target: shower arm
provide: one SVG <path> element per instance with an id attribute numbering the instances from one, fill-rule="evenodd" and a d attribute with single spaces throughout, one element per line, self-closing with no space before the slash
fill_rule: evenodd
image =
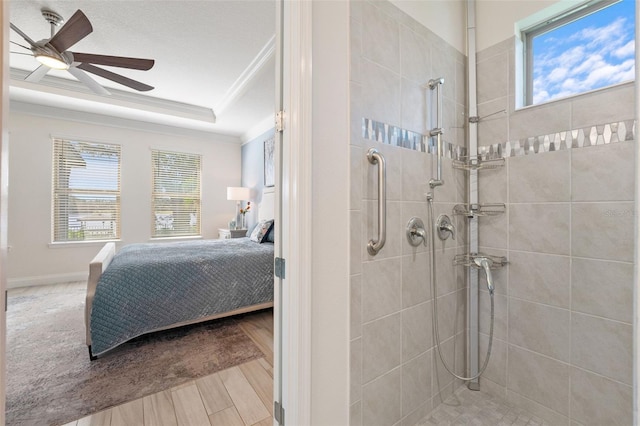
<path id="1" fill-rule="evenodd" d="M 435 136 L 437 141 L 437 147 L 436 160 L 437 164 L 436 169 L 436 178 L 429 181 L 429 184 L 432 189 L 438 186 L 444 185 L 444 181 L 442 179 L 442 162 L 443 146 L 442 135 L 443 131 L 442 126 L 442 98 L 440 86 L 444 83 L 444 77 L 429 80 L 428 85 L 430 90 L 436 90 L 437 105 L 436 116 L 436 127 L 429 131 L 429 137 Z"/>

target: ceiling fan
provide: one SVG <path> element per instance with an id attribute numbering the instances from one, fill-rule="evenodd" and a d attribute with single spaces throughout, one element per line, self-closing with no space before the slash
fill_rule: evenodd
<path id="1" fill-rule="evenodd" d="M 50 69 L 66 70 L 96 93 L 103 95 L 111 94 L 87 73 L 91 73 L 139 91 L 150 91 L 153 87 L 135 80 L 99 67 L 95 65 L 109 66 L 140 70 L 148 70 L 152 68 L 155 60 L 136 58 L 112 56 L 74 52 L 67 50 L 93 31 L 92 25 L 86 16 L 81 10 L 77 10 L 69 20 L 55 33 L 55 28 L 63 23 L 64 19 L 58 14 L 50 10 L 42 9 L 42 16 L 51 24 L 51 37 L 37 42 L 32 39 L 11 22 L 10 27 L 30 45 L 26 46 L 11 41 L 15 44 L 31 51 L 34 58 L 42 64 L 24 79 L 30 82 L 38 82 L 45 76 Z"/>

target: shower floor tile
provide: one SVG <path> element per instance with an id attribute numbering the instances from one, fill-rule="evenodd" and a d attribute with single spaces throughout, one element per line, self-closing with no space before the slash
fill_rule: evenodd
<path id="1" fill-rule="evenodd" d="M 524 410 L 510 406 L 507 402 L 500 398 L 483 392 L 471 391 L 465 386 L 461 386 L 454 394 L 448 398 L 425 418 L 415 426 L 453 426 L 462 425 L 485 426 L 550 426 L 546 422 Z"/>

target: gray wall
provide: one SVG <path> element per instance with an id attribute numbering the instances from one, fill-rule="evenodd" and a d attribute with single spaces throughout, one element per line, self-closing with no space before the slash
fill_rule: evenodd
<path id="1" fill-rule="evenodd" d="M 256 223 L 258 216 L 258 204 L 261 200 L 264 187 L 264 141 L 273 137 L 276 130 L 272 128 L 259 136 L 242 145 L 242 149 L 241 153 L 242 159 L 241 185 L 245 187 L 251 188 L 252 204 L 255 204 L 246 216 L 247 226 L 249 228 Z"/>
<path id="2" fill-rule="evenodd" d="M 508 142 L 512 150 L 503 169 L 479 171 L 479 193 L 481 203 L 502 202 L 507 204 L 507 215 L 479 218 L 481 251 L 507 256 L 511 264 L 497 274 L 495 343 L 489 368 L 481 381 L 482 389 L 499 395 L 554 424 L 568 424 L 573 420 L 585 425 L 632 424 L 632 327 L 634 196 L 634 142 L 631 130 L 634 117 L 634 87 L 632 83 L 516 111 L 513 106 L 514 40 L 510 39 L 478 53 L 478 99 L 480 117 L 506 108 L 507 113 L 479 122 L 479 144 L 486 146 Z M 481 331 L 488 333 L 488 293 L 482 290 Z M 545 137 L 561 150 L 543 153 Z M 481 354 L 486 347 L 487 337 L 484 333 Z"/>
<path id="3" fill-rule="evenodd" d="M 389 3 L 351 2 L 351 182 L 350 195 L 351 365 L 351 425 L 414 424 L 426 415 L 459 385 L 441 366 L 435 353 L 431 330 L 432 293 L 429 289 L 429 256 L 424 245 L 416 248 L 409 245 L 405 236 L 405 225 L 412 216 L 419 216 L 427 223 L 426 191 L 435 166 L 435 156 L 421 151 L 422 146 L 400 147 L 393 137 L 385 142 L 376 141 L 371 133 L 363 137 L 363 118 L 395 127 L 397 131 L 423 133 L 434 124 L 424 118 L 433 113 L 424 86 L 429 79 L 444 76 L 445 140 L 454 146 L 462 146 L 464 139 L 461 131 L 464 104 L 464 56 L 434 34 Z M 448 362 L 463 374 L 465 345 L 465 274 L 463 268 L 453 268 L 453 256 L 463 251 L 465 230 L 463 221 L 457 221 L 459 239 L 437 244 L 439 286 L 437 290 L 441 326 L 440 335 Z M 366 253 L 366 243 L 377 233 L 377 168 L 367 162 L 366 151 L 373 146 L 384 155 L 387 163 L 387 244 L 375 258 Z M 455 203 L 462 201 L 465 193 L 464 173 L 452 170 L 451 159 L 445 159 L 444 171 L 445 186 L 436 190 L 435 216 L 444 211 L 450 214 Z"/>

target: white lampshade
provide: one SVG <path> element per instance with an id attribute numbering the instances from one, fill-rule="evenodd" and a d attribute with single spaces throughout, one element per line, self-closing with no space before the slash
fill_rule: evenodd
<path id="1" fill-rule="evenodd" d="M 227 200 L 242 201 L 250 199 L 250 188 L 242 187 L 227 187 Z"/>

